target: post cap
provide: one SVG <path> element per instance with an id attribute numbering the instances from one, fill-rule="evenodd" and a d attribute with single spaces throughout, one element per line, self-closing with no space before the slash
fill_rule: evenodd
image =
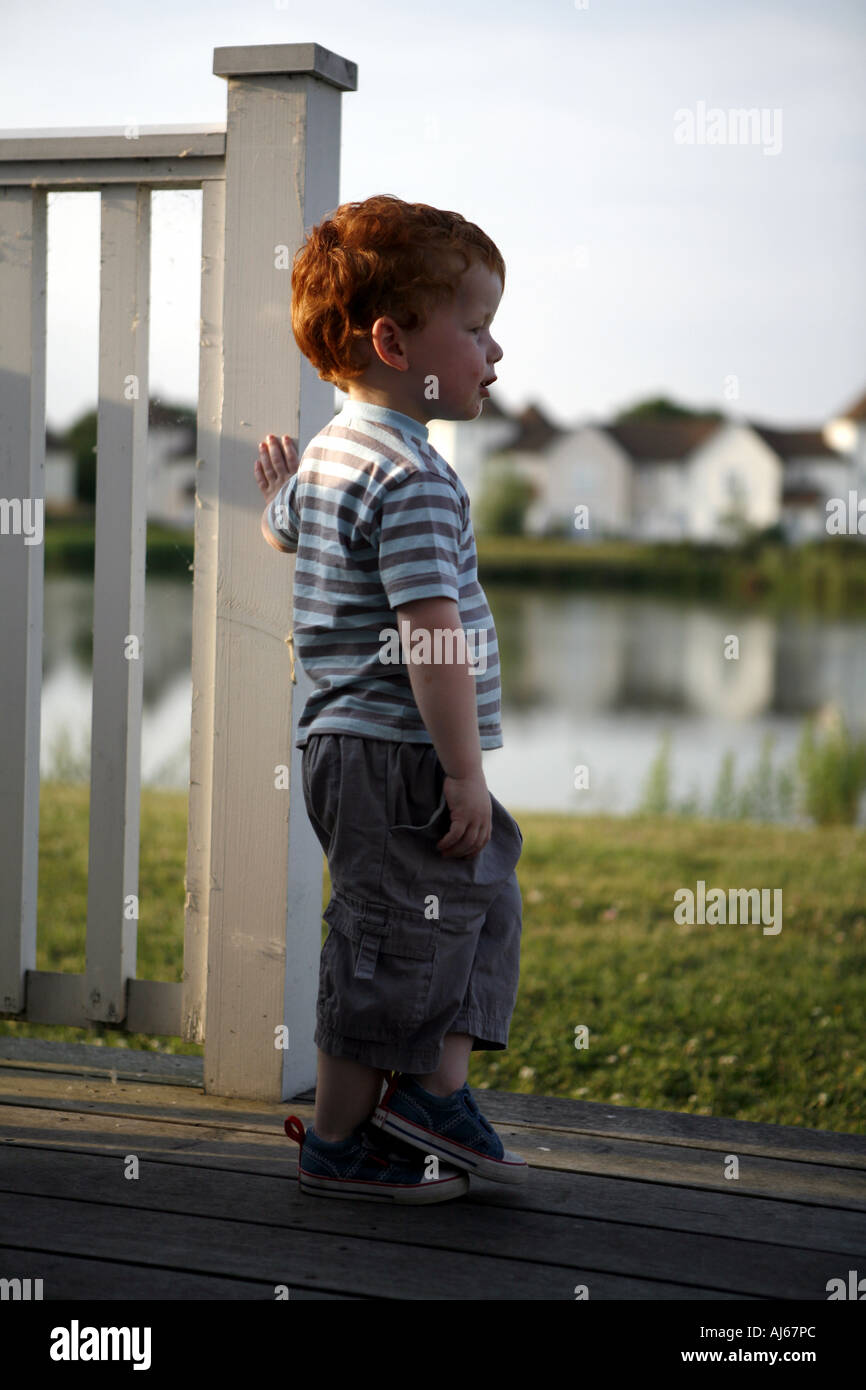
<path id="1" fill-rule="evenodd" d="M 213 73 L 224 78 L 281 74 L 310 75 L 341 90 L 357 90 L 357 65 L 316 43 L 233 46 L 214 49 Z"/>

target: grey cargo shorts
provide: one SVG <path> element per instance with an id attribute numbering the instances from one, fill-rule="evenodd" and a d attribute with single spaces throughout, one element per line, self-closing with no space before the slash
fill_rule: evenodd
<path id="1" fill-rule="evenodd" d="M 322 1052 L 383 1068 L 424 1074 L 439 1067 L 444 1036 L 452 1031 L 473 1035 L 473 1050 L 501 1050 L 507 1047 L 510 1022 L 518 992 L 522 902 L 515 869 L 524 841 L 518 824 L 492 794 L 492 826 L 490 842 L 473 858 L 445 858 L 435 847 L 450 827 L 450 813 L 443 794 L 444 770 L 433 746 L 324 732 L 310 735 L 302 751 L 302 780 L 307 813 L 328 860 L 332 894 L 324 914 L 330 929 L 321 951 L 315 1041 Z"/>

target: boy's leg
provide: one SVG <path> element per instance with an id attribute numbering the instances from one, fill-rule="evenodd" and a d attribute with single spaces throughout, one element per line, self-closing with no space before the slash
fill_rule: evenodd
<path id="1" fill-rule="evenodd" d="M 435 1094 L 449 1096 L 465 1084 L 473 1044 L 504 1048 L 513 998 L 506 1003 L 501 994 L 516 994 L 517 980 L 502 980 L 502 939 L 490 943 L 493 960 L 479 959 L 472 913 L 486 911 L 492 925 L 489 897 L 505 898 L 499 886 L 518 858 L 523 837 L 512 817 L 494 800 L 495 837 L 479 863 L 450 862 L 444 867 L 434 844 L 443 832 L 441 774 L 433 748 L 327 734 L 310 739 L 304 761 L 304 790 L 308 813 L 328 858 L 333 903 L 332 929 L 322 953 L 317 1011 L 318 1077 L 314 1129 L 325 1140 L 337 1143 L 372 1115 L 380 1096 L 383 1066 L 406 1071 Z M 430 1024 L 422 1037 L 422 998 L 436 955 L 424 961 L 418 946 L 429 941 L 424 899 L 440 883 L 443 867 L 448 868 L 441 899 L 456 909 L 455 930 L 442 931 L 438 941 L 441 969 L 426 1003 Z M 361 947 L 380 946 L 374 972 L 358 948 L 358 923 L 371 923 Z M 375 974 L 383 1023 L 370 1017 L 371 980 Z M 495 989 L 472 989 L 492 968 L 497 979 Z M 409 1067 L 428 1062 L 438 1055 L 435 1071 L 415 1072 Z M 450 1027 L 443 1037 L 436 1027 L 439 1018 Z M 393 923 L 381 921 L 387 911 L 394 911 Z M 456 1000 L 463 1004 L 455 1017 Z"/>
<path id="2" fill-rule="evenodd" d="M 319 1050 L 315 1110 L 313 1126 L 318 1137 L 328 1142 L 337 1142 L 348 1137 L 356 1126 L 371 1115 L 378 1101 L 382 1085 L 382 1070 L 348 1059 L 334 1057 Z M 413 1074 L 418 1083 L 437 1096 L 447 1097 L 464 1085 L 468 1072 L 468 1064 L 473 1042 L 473 1035 L 450 1033 L 444 1038 L 441 1062 L 435 1072 L 424 1074 Z"/>
<path id="3" fill-rule="evenodd" d="M 435 1072 L 424 1074 L 410 1073 L 419 1084 L 433 1094 L 442 1097 L 447 1097 L 463 1087 L 467 1079 L 469 1058 L 471 1053 L 474 1039 L 472 1035 L 461 1033 L 448 1033 L 443 1040 L 442 1058 Z"/>
<path id="4" fill-rule="evenodd" d="M 370 1117 L 378 1101 L 382 1086 L 383 1070 L 350 1059 L 331 1056 L 318 1049 L 318 1069 L 313 1127 L 317 1136 L 327 1142 L 337 1142 L 347 1138 L 362 1121 Z"/>

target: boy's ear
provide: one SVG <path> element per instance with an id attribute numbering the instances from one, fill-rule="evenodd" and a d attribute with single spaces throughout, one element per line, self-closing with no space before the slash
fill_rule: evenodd
<path id="1" fill-rule="evenodd" d="M 406 370 L 408 366 L 403 338 L 403 332 L 393 319 L 387 316 L 382 316 L 376 320 L 371 331 L 371 341 L 373 350 L 382 362 L 398 370 Z"/>

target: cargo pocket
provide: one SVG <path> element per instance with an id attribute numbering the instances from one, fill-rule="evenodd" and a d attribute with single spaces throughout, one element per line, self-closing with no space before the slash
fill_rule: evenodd
<path id="1" fill-rule="evenodd" d="M 450 823 L 450 811 L 443 791 L 436 808 L 432 814 L 427 820 L 420 823 L 410 822 L 399 822 L 389 826 L 389 831 L 409 830 L 421 832 L 435 832 L 437 838 L 441 838 Z M 444 816 L 444 827 L 440 824 Z"/>
<path id="2" fill-rule="evenodd" d="M 335 889 L 323 915 L 331 928 L 322 951 L 320 971 L 319 1012 L 328 1027 L 345 1036 L 373 1041 L 394 1042 L 416 1031 L 424 1021 L 433 975 L 439 928 L 437 919 L 427 919 L 423 911 L 411 911 L 356 898 Z"/>

